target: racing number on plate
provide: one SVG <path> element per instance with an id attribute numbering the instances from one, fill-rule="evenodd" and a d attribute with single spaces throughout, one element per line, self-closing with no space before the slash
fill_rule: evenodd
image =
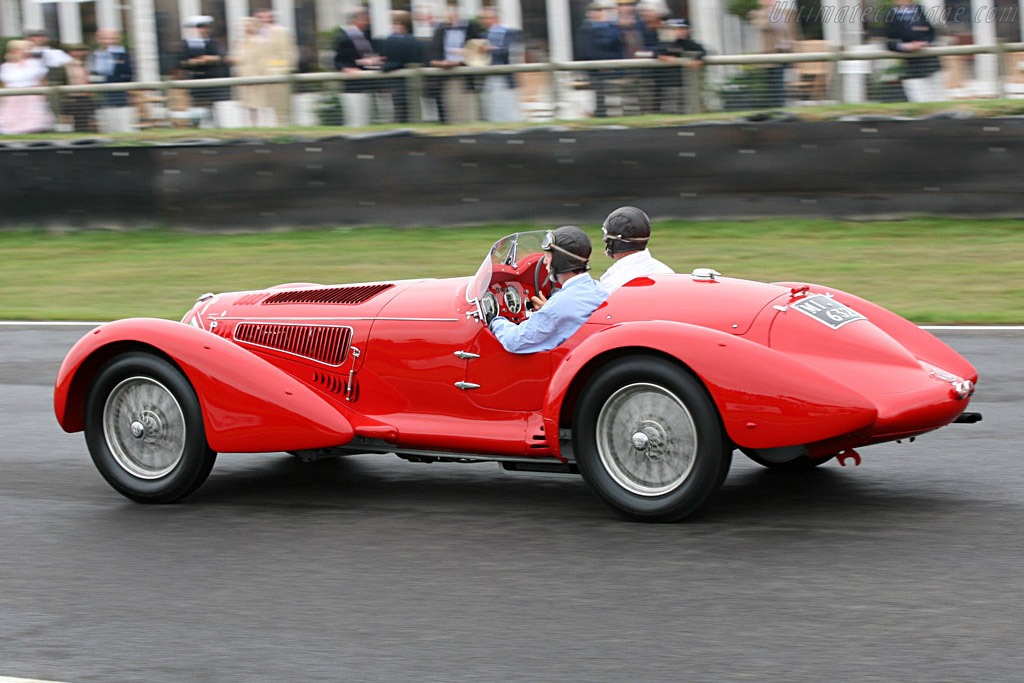
<path id="1" fill-rule="evenodd" d="M 829 297 L 822 295 L 812 295 L 798 302 L 791 303 L 792 307 L 809 316 L 835 329 L 853 321 L 867 319 L 863 315 Z"/>

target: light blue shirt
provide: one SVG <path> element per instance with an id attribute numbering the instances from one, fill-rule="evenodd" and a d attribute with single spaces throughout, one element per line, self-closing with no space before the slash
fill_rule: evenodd
<path id="1" fill-rule="evenodd" d="M 537 311 L 526 320 L 518 325 L 502 317 L 497 317 L 490 322 L 490 329 L 506 350 L 513 353 L 524 354 L 551 350 L 565 341 L 579 329 L 608 296 L 607 291 L 585 272 L 570 279 Z"/>

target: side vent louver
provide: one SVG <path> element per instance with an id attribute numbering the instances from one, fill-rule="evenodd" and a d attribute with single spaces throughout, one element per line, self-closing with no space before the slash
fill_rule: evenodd
<path id="1" fill-rule="evenodd" d="M 326 373 L 314 372 L 313 377 L 313 381 L 323 386 L 329 392 L 337 394 L 342 394 L 346 388 L 346 383 L 344 379 L 335 375 Z"/>
<path id="2" fill-rule="evenodd" d="M 339 366 L 343 364 L 349 353 L 353 330 L 346 326 L 339 326 L 275 323 L 259 323 L 241 322 L 234 329 L 234 339 L 243 344 L 284 352 L 332 366 Z"/>
<path id="3" fill-rule="evenodd" d="M 360 285 L 341 287 L 287 291 L 276 293 L 263 300 L 262 305 L 305 303 L 336 304 L 357 304 L 365 302 L 394 286 L 393 284 L 376 284 L 372 285 Z"/>

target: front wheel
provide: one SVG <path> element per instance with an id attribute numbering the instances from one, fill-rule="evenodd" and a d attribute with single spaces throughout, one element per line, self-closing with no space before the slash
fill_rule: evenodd
<path id="1" fill-rule="evenodd" d="M 189 495 L 205 481 L 213 466 L 217 454 L 207 446 L 200 405 L 194 390 L 181 371 L 165 359 L 148 353 L 133 352 L 116 356 L 99 370 L 88 392 L 85 410 L 85 436 L 92 459 L 105 480 L 121 494 L 135 501 L 149 503 L 170 503 Z"/>
<path id="2" fill-rule="evenodd" d="M 643 521 L 676 521 L 694 512 L 719 488 L 729 465 L 731 448 L 724 436 L 715 406 L 701 384 L 678 366 L 662 359 L 637 357 L 617 361 L 603 369 L 585 386 L 576 407 L 573 425 L 573 441 L 578 467 L 587 483 L 597 495 L 628 518 Z"/>

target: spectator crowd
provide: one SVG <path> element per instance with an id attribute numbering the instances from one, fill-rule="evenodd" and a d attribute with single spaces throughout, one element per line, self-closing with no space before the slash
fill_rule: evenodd
<path id="1" fill-rule="evenodd" d="M 335 32 L 322 67 L 351 75 L 343 84 L 339 104 L 346 124 L 357 125 L 381 121 L 432 120 L 447 123 L 481 120 L 498 122 L 522 120 L 525 74 L 462 74 L 460 67 L 516 64 L 526 62 L 526 41 L 522 31 L 505 25 L 497 7 L 485 6 L 476 17 L 464 16 L 456 2 L 450 0 L 445 15 L 435 22 L 424 10 L 390 12 L 388 31 L 372 32 L 367 8 L 352 10 Z M 679 69 L 643 67 L 618 70 L 605 64 L 576 72 L 573 88 L 590 92 L 589 116 L 656 113 L 692 112 L 706 48 L 692 38 L 688 19 L 664 16 L 652 7 L 629 0 L 590 3 L 573 39 L 574 59 L 580 62 L 643 59 L 679 64 Z M 288 75 L 299 69 L 300 49 L 292 32 L 277 22 L 272 10 L 260 9 L 248 17 L 233 44 L 225 45 L 224 30 L 211 16 L 192 16 L 183 23 L 184 37 L 173 56 L 161 62 L 174 65 L 170 78 L 187 80 Z M 95 33 L 95 44 L 54 45 L 45 31 L 34 30 L 8 41 L 0 74 L 3 89 L 48 85 L 131 84 L 137 75 L 119 31 L 101 28 Z M 122 132 L 139 127 L 146 102 L 141 92 L 112 89 L 101 92 L 61 91 L 59 95 L 17 95 L 0 97 L 0 134 L 43 132 L 58 129 L 85 132 Z M 220 127 L 227 125 L 280 126 L 294 122 L 292 85 L 286 82 L 171 89 L 162 93 L 170 120 L 182 125 Z M 911 52 L 931 44 L 934 32 L 912 0 L 898 0 L 889 20 L 889 47 L 895 51 Z M 765 36 L 764 52 L 785 52 L 792 48 L 796 24 L 777 8 L 788 0 L 764 0 L 750 18 Z M 936 97 L 933 78 L 938 60 L 914 60 L 908 92 L 912 99 Z M 406 78 L 382 78 L 378 76 L 417 66 L 431 66 L 413 93 Z M 783 102 L 784 67 L 766 69 L 775 107 Z"/>

